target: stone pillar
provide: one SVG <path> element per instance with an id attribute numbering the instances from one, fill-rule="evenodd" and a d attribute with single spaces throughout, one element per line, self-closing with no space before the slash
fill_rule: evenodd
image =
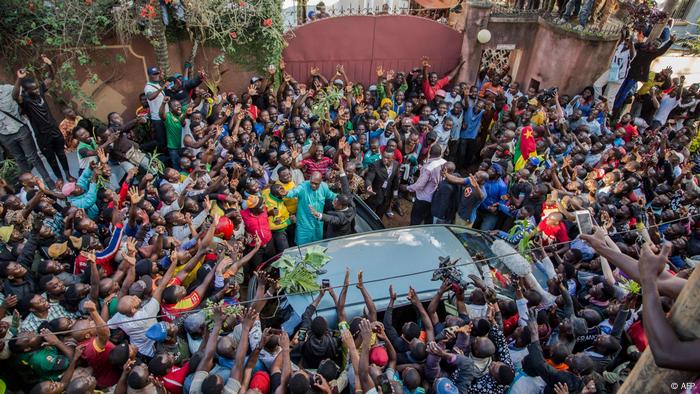
<path id="1" fill-rule="evenodd" d="M 461 69 L 457 79 L 471 84 L 476 81 L 478 71 L 481 57 L 481 52 L 490 44 L 482 45 L 477 40 L 477 33 L 482 29 L 487 29 L 489 16 L 492 6 L 491 2 L 477 2 L 466 0 L 463 2 L 464 12 L 463 40 L 461 53 L 463 58 L 465 59 L 465 63 Z"/>

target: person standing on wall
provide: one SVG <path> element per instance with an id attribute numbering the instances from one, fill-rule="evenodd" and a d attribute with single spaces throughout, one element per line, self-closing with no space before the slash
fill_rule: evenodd
<path id="1" fill-rule="evenodd" d="M 155 67 L 149 67 L 147 71 L 149 81 L 145 84 L 144 91 L 149 106 L 151 123 L 155 132 L 156 141 L 159 149 L 165 151 L 166 147 L 166 133 L 164 121 L 160 115 L 160 108 L 165 96 L 164 91 L 167 86 L 161 86 L 161 72 L 159 68 Z"/>
<path id="2" fill-rule="evenodd" d="M 35 137 L 40 149 L 54 173 L 57 179 L 64 179 L 70 177 L 70 170 L 65 152 L 65 140 L 50 110 L 45 97 L 46 92 L 53 82 L 54 72 L 52 61 L 43 54 L 41 58 L 47 70 L 47 76 L 42 83 L 38 84 L 33 78 L 29 77 L 25 69 L 17 70 L 17 78 L 11 96 L 17 101 L 23 112 L 27 116 L 34 131 Z M 65 177 L 61 172 L 62 166 Z"/>
<path id="3" fill-rule="evenodd" d="M 16 161 L 22 172 L 30 172 L 35 167 L 48 186 L 53 188 L 53 183 L 37 152 L 35 143 L 31 135 L 29 127 L 25 124 L 21 116 L 18 105 L 12 98 L 13 85 L 5 84 L 0 86 L 0 143 L 12 157 Z"/>

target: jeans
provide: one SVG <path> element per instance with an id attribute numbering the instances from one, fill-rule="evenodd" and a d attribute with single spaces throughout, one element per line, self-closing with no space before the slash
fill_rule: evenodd
<path id="1" fill-rule="evenodd" d="M 154 129 L 155 133 L 156 141 L 158 146 L 161 150 L 165 150 L 167 141 L 166 138 L 166 132 L 164 124 L 162 120 L 152 120 L 151 123 Z"/>
<path id="2" fill-rule="evenodd" d="M 466 169 L 469 165 L 478 160 L 477 149 L 477 139 L 460 139 L 458 145 L 455 166 L 456 164 L 457 169 Z"/>
<path id="3" fill-rule="evenodd" d="M 416 199 L 412 207 L 410 221 L 410 225 L 428 224 L 432 224 L 431 203 L 427 201 Z"/>
<path id="4" fill-rule="evenodd" d="M 488 231 L 496 229 L 499 219 L 498 213 L 493 213 L 481 210 L 479 210 L 478 213 L 481 218 L 481 223 L 479 229 L 484 231 Z"/>
<path id="5" fill-rule="evenodd" d="M 17 163 L 22 172 L 30 172 L 34 166 L 48 185 L 54 184 L 37 152 L 36 145 L 27 125 L 20 127 L 17 133 L 6 135 L 0 135 L 0 143 L 4 147 Z"/>
<path id="6" fill-rule="evenodd" d="M 577 8 L 581 7 L 578 16 L 579 22 L 581 26 L 585 27 L 592 12 L 593 7 L 595 3 L 595 0 L 583 0 L 583 4 L 581 0 L 569 0 L 566 5 L 566 9 L 564 13 L 563 18 L 567 20 L 571 18 Z"/>
<path id="7" fill-rule="evenodd" d="M 42 132 L 35 132 L 37 143 L 42 153 L 53 171 L 56 178 L 60 179 L 64 178 L 61 172 L 61 166 L 66 177 L 70 176 L 70 169 L 67 158 L 65 154 L 65 140 L 61 132 L 56 128 L 54 129 Z"/>
<path id="8" fill-rule="evenodd" d="M 595 0 L 585 0 L 585 1 L 582 6 L 578 16 L 579 22 L 581 26 L 585 27 L 588 22 L 588 20 L 591 15 L 593 8 L 595 4 Z"/>
<path id="9" fill-rule="evenodd" d="M 171 163 L 171 167 L 179 171 L 180 170 L 179 163 L 180 158 L 179 153 L 179 149 L 170 149 L 169 147 L 168 151 L 169 157 Z"/>
<path id="10" fill-rule="evenodd" d="M 616 110 L 621 109 L 630 94 L 634 94 L 635 89 L 637 84 L 637 81 L 633 79 L 628 77 L 624 81 L 620 87 L 616 96 L 613 108 Z"/>

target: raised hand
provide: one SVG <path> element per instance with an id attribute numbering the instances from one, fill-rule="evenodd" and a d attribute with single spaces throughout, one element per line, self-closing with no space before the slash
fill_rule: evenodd
<path id="1" fill-rule="evenodd" d="M 243 326 L 244 329 L 250 329 L 253 325 L 255 321 L 256 319 L 257 321 L 257 311 L 253 308 L 246 308 L 243 312 L 241 316 L 241 322 Z"/>
<path id="2" fill-rule="evenodd" d="M 429 62 L 429 58 L 427 56 L 423 56 L 422 58 L 421 56 L 421 63 L 423 67 L 425 67 L 430 68 L 431 66 Z"/>
<path id="3" fill-rule="evenodd" d="M 18 70 L 17 70 L 16 74 L 17 78 L 22 79 L 26 78 L 28 74 L 26 70 L 27 69 L 22 68 Z"/>
<path id="4" fill-rule="evenodd" d="M 389 293 L 390 301 L 393 302 L 397 299 L 397 294 L 394 290 L 393 285 L 390 285 L 389 288 Z"/>
<path id="5" fill-rule="evenodd" d="M 142 200 L 143 196 L 139 191 L 138 187 L 134 186 L 132 186 L 131 188 L 130 186 L 128 193 L 131 204 L 137 204 Z"/>
<path id="6" fill-rule="evenodd" d="M 359 271 L 357 277 L 357 281 L 356 286 L 358 289 L 362 289 L 364 288 L 363 279 L 363 272 L 361 271 Z"/>
<path id="7" fill-rule="evenodd" d="M 377 77 L 381 77 L 384 76 L 384 71 L 383 66 L 379 65 L 378 67 L 377 65 L 376 71 Z"/>
<path id="8" fill-rule="evenodd" d="M 412 287 L 409 287 L 409 291 L 407 297 L 408 300 L 414 305 L 416 305 L 420 303 L 420 301 L 415 291 Z"/>
<path id="9" fill-rule="evenodd" d="M 257 87 L 254 85 L 256 84 L 252 84 L 248 87 L 247 91 L 249 95 L 253 96 L 257 95 Z"/>
<path id="10" fill-rule="evenodd" d="M 52 65 L 52 61 L 44 54 L 41 54 L 40 56 L 43 63 L 47 65 L 47 66 L 51 66 Z"/>
<path id="11" fill-rule="evenodd" d="M 312 66 L 310 70 L 311 77 L 312 76 L 316 76 L 320 75 L 320 71 L 319 67 L 313 66 Z"/>
<path id="12" fill-rule="evenodd" d="M 672 244 L 669 242 L 665 242 L 662 246 L 659 254 L 653 253 L 648 243 L 645 243 L 642 248 L 639 258 L 639 268 L 642 279 L 655 280 L 663 271 L 669 260 L 668 259 L 672 249 Z"/>
<path id="13" fill-rule="evenodd" d="M 96 312 L 97 310 L 97 308 L 95 302 L 91 300 L 86 300 L 83 305 L 83 308 L 86 312 L 91 313 Z"/>

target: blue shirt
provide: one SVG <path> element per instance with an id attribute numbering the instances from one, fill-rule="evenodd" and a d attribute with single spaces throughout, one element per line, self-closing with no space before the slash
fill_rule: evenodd
<path id="1" fill-rule="evenodd" d="M 464 113 L 464 127 L 460 133 L 459 139 L 476 139 L 477 136 L 481 127 L 481 122 L 483 115 L 485 111 L 481 110 L 477 115 L 473 111 L 474 109 L 471 105 Z"/>
<path id="2" fill-rule="evenodd" d="M 480 205 L 480 208 L 485 209 L 492 205 L 501 202 L 501 196 L 508 194 L 508 190 L 507 186 L 504 181 L 500 178 L 499 178 L 495 180 L 489 180 L 484 184 L 484 188 L 486 191 L 486 197 Z"/>

